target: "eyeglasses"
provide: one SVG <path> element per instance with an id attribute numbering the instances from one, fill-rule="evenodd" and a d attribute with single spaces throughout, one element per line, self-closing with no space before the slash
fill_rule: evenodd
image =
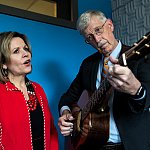
<path id="1" fill-rule="evenodd" d="M 85 38 L 85 42 L 88 44 L 94 40 L 94 35 L 100 36 L 104 31 L 104 26 L 107 20 L 106 20 L 102 26 L 101 27 L 97 27 L 94 29 L 94 33 L 88 34 Z"/>

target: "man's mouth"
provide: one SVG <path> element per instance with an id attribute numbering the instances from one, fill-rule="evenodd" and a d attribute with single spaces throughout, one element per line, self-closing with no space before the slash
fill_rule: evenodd
<path id="1" fill-rule="evenodd" d="M 100 42 L 102 43 L 98 43 L 98 47 L 102 49 L 106 48 L 105 47 L 105 44 L 108 42 Z"/>

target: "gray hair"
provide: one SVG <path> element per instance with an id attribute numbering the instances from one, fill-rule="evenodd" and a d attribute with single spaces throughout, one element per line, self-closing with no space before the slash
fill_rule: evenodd
<path id="1" fill-rule="evenodd" d="M 103 12 L 99 11 L 91 10 L 89 10 L 87 11 L 82 14 L 81 15 L 78 19 L 77 22 L 77 30 L 82 34 L 89 24 L 90 22 L 90 20 L 92 16 L 96 16 L 100 21 L 105 22 L 107 19 Z"/>

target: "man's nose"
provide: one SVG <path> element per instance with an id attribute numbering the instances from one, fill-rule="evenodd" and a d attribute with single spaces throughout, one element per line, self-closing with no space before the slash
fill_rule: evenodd
<path id="1" fill-rule="evenodd" d="M 93 36 L 96 42 L 99 43 L 97 42 L 101 41 L 102 37 L 101 35 L 94 34 Z"/>

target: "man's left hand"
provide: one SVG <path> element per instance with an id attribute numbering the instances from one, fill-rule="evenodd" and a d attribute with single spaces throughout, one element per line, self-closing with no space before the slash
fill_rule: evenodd
<path id="1" fill-rule="evenodd" d="M 110 56 L 109 59 L 110 60 L 112 64 L 109 68 L 108 73 L 109 73 L 108 78 L 108 80 L 113 87 L 117 90 L 121 92 L 127 93 L 131 95 L 135 95 L 136 94 L 138 90 L 141 85 L 141 84 L 137 79 L 129 68 L 124 66 L 120 66 L 118 63 L 118 60 L 113 58 L 113 57 Z"/>

